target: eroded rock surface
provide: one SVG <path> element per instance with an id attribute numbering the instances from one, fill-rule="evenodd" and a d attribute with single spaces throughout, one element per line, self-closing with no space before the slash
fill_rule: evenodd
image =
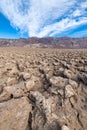
<path id="1" fill-rule="evenodd" d="M 12 99 L 6 102 L 0 103 L 0 130 L 25 130 L 29 128 L 28 123 L 29 115 L 32 109 L 31 105 L 26 97 L 23 97 L 19 99 Z"/>
<path id="2" fill-rule="evenodd" d="M 47 49 L 48 48 L 43 49 L 39 49 L 19 48 L 0 48 L 0 130 L 87 130 L 87 50 L 67 50 Z"/>

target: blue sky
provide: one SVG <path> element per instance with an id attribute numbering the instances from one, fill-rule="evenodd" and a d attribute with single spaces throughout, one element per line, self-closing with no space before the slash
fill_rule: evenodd
<path id="1" fill-rule="evenodd" d="M 56 37 L 66 36 L 75 37 L 83 37 L 87 36 L 87 0 L 48 0 L 50 1 L 44 0 L 1 0 L 0 3 L 0 38 L 16 38 L 25 37 L 23 38 L 32 37 L 36 37 L 34 36 L 41 37 L 53 36 Z"/>

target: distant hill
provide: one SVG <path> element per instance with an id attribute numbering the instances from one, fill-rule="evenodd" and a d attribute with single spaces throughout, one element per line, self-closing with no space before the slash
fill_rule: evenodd
<path id="1" fill-rule="evenodd" d="M 0 39 L 0 47 L 9 46 L 17 46 L 24 47 L 28 46 L 33 47 L 46 47 L 61 48 L 76 48 L 78 49 L 83 48 L 87 48 L 87 37 L 83 38 L 77 38 L 63 37 L 57 38 L 51 37 L 47 37 L 43 38 L 31 37 L 33 38 L 23 39 L 25 38 L 15 39 Z"/>

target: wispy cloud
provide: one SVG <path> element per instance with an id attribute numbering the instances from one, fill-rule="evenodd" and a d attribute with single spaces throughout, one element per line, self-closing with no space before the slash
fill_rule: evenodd
<path id="1" fill-rule="evenodd" d="M 60 0 L 62 1 L 54 0 L 49 0 L 51 1 L 43 0 L 4 0 L 0 1 L 0 12 L 4 14 L 9 20 L 12 26 L 13 26 L 20 29 L 21 34 L 27 32 L 30 37 L 35 36 L 43 37 L 44 36 L 54 36 L 66 31 L 66 30 L 71 29 L 77 27 L 81 24 L 87 23 L 87 7 L 84 5 L 87 5 L 87 0 L 71 0 L 73 1 L 67 0 Z"/>

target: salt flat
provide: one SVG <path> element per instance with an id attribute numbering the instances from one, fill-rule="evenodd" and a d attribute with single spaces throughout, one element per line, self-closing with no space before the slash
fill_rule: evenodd
<path id="1" fill-rule="evenodd" d="M 18 47 L 2 47 L 0 50 L 0 130 L 86 130 L 87 128 L 87 50 L 83 49 L 84 50 L 78 49 L 80 50 L 74 49 L 58 49 L 40 48 Z"/>

